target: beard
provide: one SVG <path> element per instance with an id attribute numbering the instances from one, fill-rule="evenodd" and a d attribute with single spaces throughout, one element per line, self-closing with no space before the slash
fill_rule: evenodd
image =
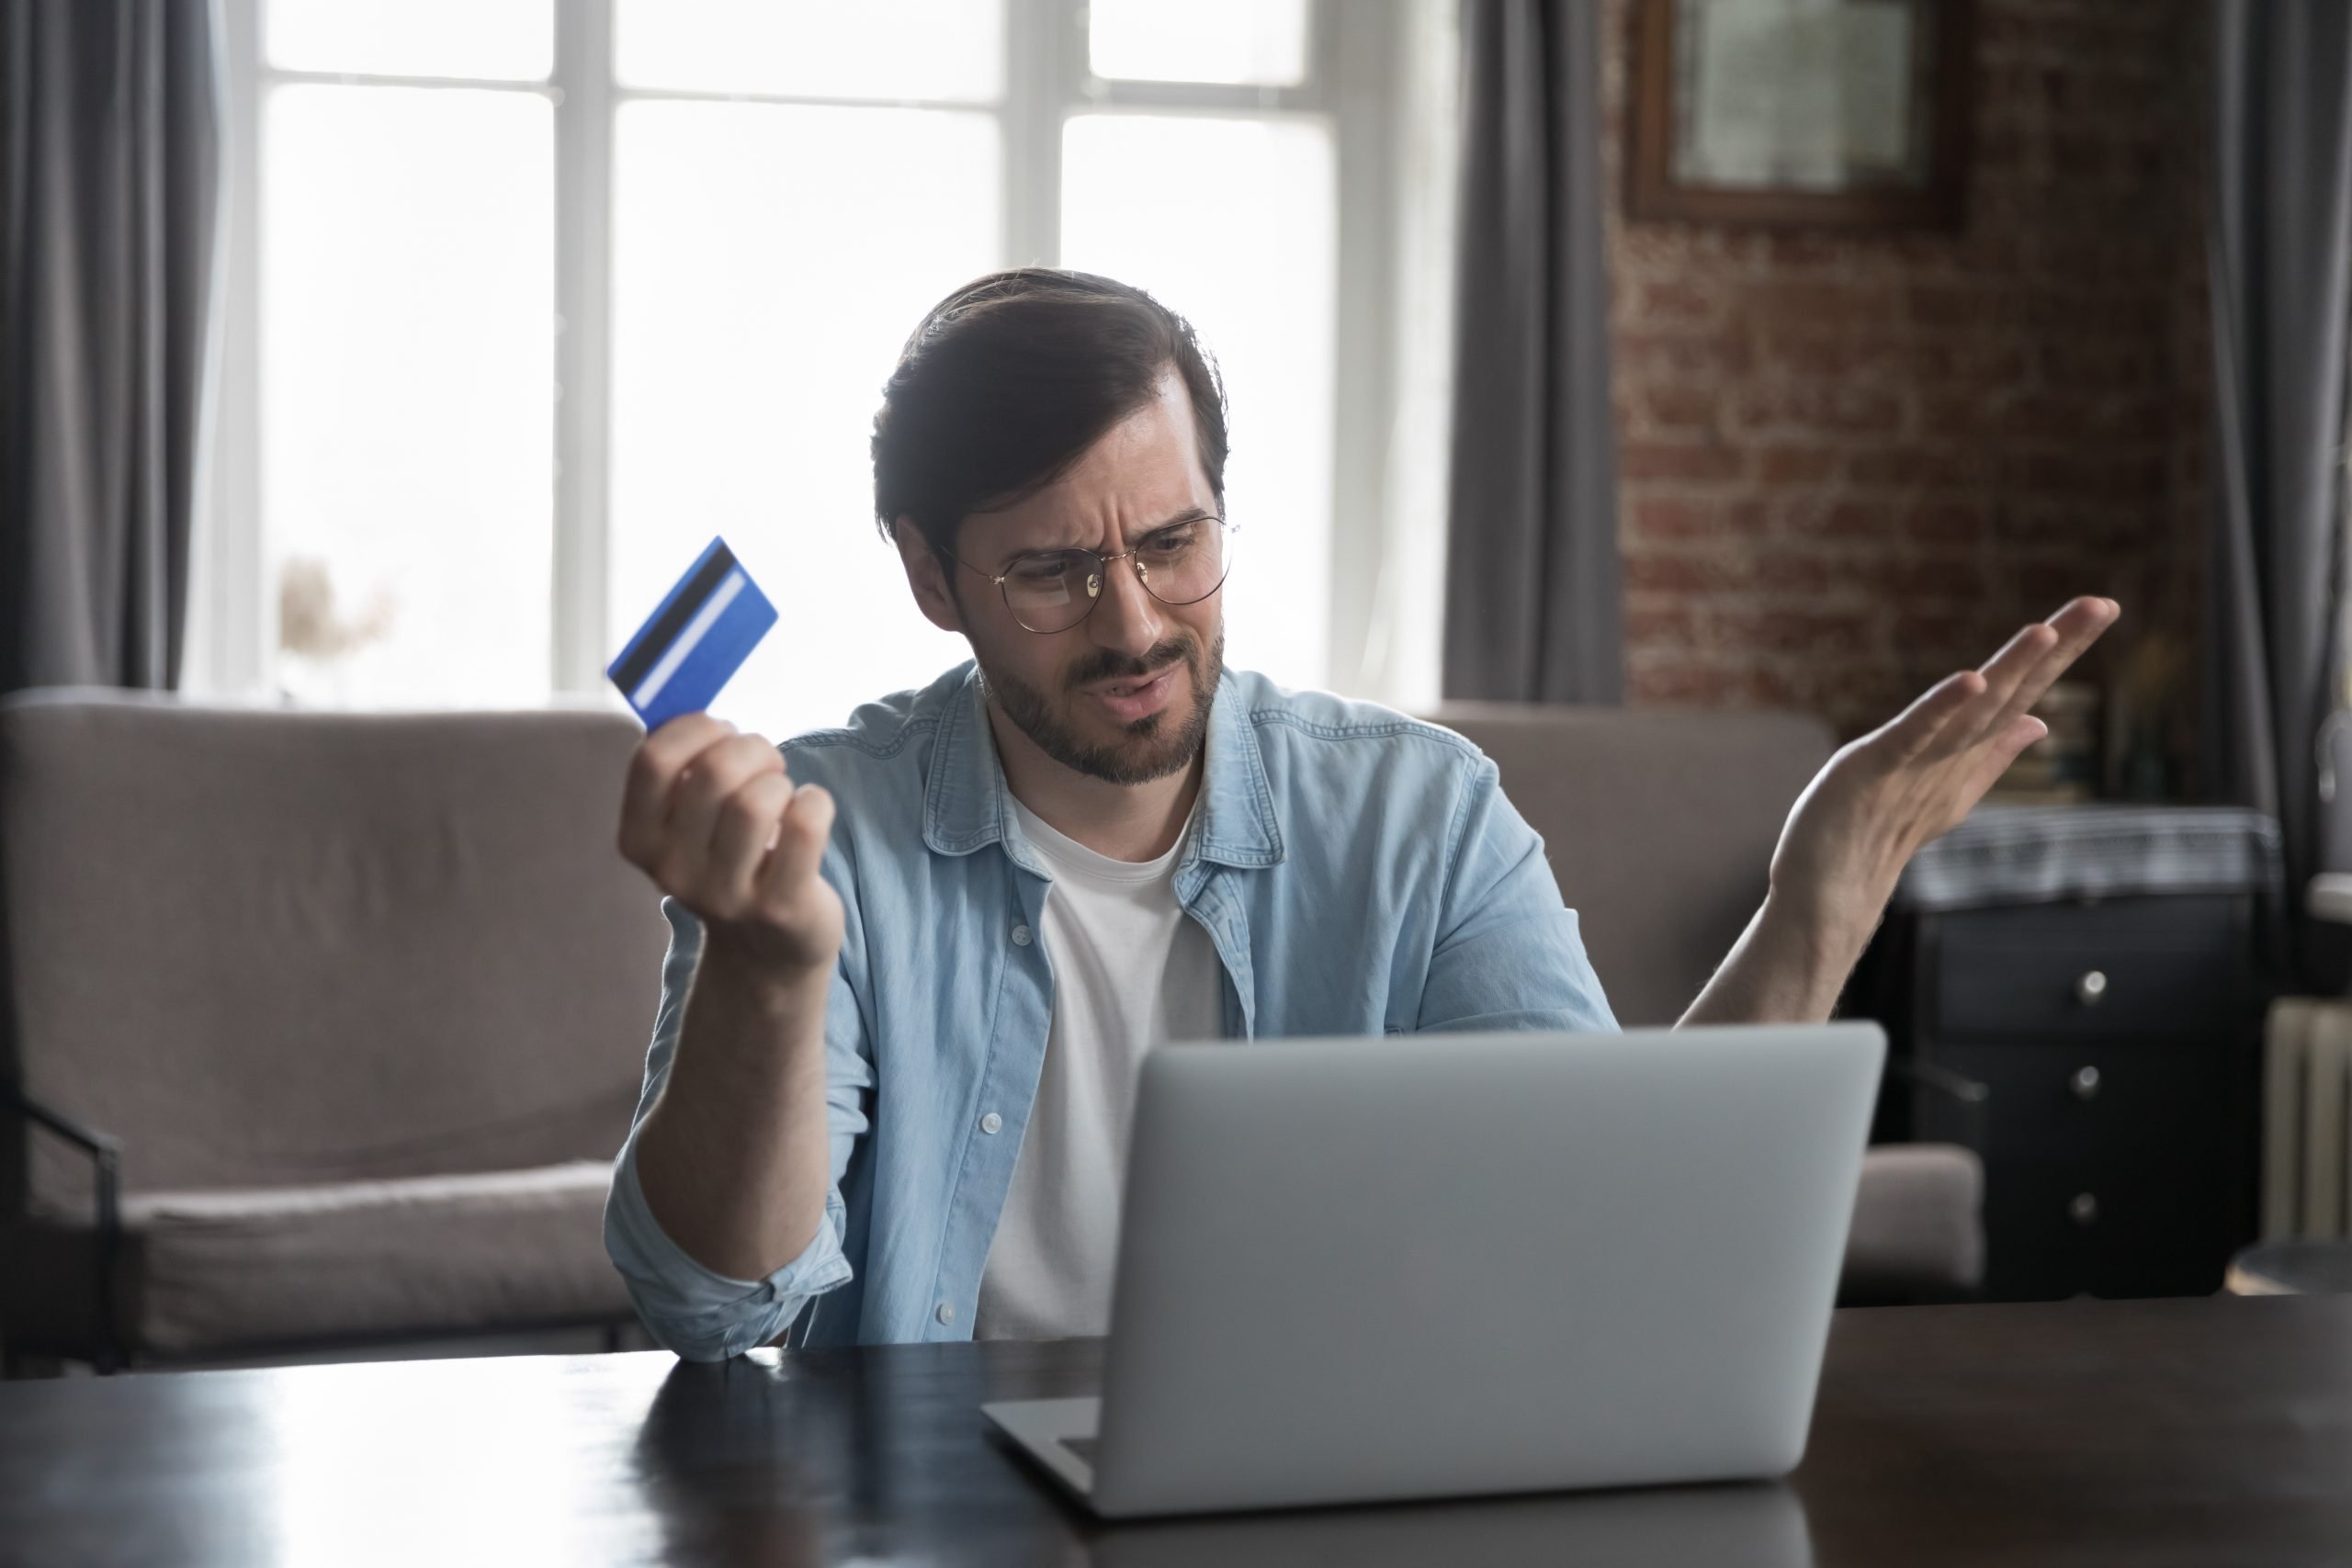
<path id="1" fill-rule="evenodd" d="M 1136 785 L 1164 778 L 1189 767 L 1204 747 L 1211 709 L 1223 668 L 1224 631 L 1220 623 L 1213 641 L 1204 650 L 1199 639 L 1187 635 L 1167 637 L 1138 659 L 1102 651 L 1085 660 L 1063 675 L 1060 704 L 1041 688 L 980 664 L 984 690 L 996 700 L 1005 716 L 1047 756 L 1080 773 L 1115 784 Z M 1119 741 L 1095 744 L 1080 738 L 1068 710 L 1082 687 L 1105 680 L 1144 679 L 1179 662 L 1185 668 L 1193 696 L 1189 709 L 1171 726 L 1169 707 L 1124 726 Z"/>

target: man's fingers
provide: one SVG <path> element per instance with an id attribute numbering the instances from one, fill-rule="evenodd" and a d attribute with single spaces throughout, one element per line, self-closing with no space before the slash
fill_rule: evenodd
<path id="1" fill-rule="evenodd" d="M 2014 719 L 2025 713 L 2117 618 L 2120 608 L 2110 599 L 2086 597 L 2072 601 L 2046 621 L 2019 634 L 2004 654 L 2019 648 L 2030 633 L 2044 633 L 2031 640 L 2037 647 L 2031 659 L 2019 658 L 2018 677 L 2007 684 L 1999 705 L 1989 710 L 1978 732 L 1978 739 L 2003 734 Z"/>
<path id="2" fill-rule="evenodd" d="M 707 895 L 731 908 L 746 903 L 754 896 L 768 850 L 794 792 L 793 784 L 782 771 L 761 773 L 739 787 L 722 802 L 718 811 L 704 876 Z"/>
<path id="3" fill-rule="evenodd" d="M 1985 698 L 1979 705 L 1984 719 L 2006 705 L 2058 641 L 2058 635 L 2046 621 L 2023 627 L 1978 670 L 1986 682 Z"/>
<path id="4" fill-rule="evenodd" d="M 1934 749 L 1984 691 L 1984 676 L 1970 670 L 1947 676 L 1914 701 L 1889 727 L 1896 741 L 1895 751 L 1898 762 L 1908 762 Z"/>
<path id="5" fill-rule="evenodd" d="M 648 734 L 633 754 L 626 775 L 621 816 L 623 851 L 635 860 L 667 814 L 670 792 L 683 768 L 707 748 L 736 733 L 734 727 L 706 714 L 686 714 L 672 719 Z"/>
<path id="6" fill-rule="evenodd" d="M 720 807 L 731 795 L 757 776 L 785 772 L 782 756 L 772 744 L 757 735 L 735 735 L 708 747 L 686 764 L 673 787 L 663 831 L 670 852 L 685 863 L 699 863 L 709 853 Z"/>
<path id="7" fill-rule="evenodd" d="M 758 879 L 762 893 L 772 899 L 790 898 L 808 878 L 816 875 L 835 819 L 835 802 L 828 791 L 817 784 L 806 784 L 794 791 L 778 828 L 775 840 Z"/>

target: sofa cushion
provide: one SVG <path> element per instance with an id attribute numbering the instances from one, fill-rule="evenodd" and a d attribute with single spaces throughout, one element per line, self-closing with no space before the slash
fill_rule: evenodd
<path id="1" fill-rule="evenodd" d="M 126 1245 L 118 1293 L 127 1345 L 136 1354 L 175 1359 L 311 1342 L 427 1336 L 628 1319 L 633 1309 L 601 1243 L 601 1211 L 611 1176 L 607 1162 L 583 1161 L 514 1171 L 298 1187 L 144 1194 L 124 1202 Z M 67 1355 L 82 1348 L 93 1319 L 92 1236 L 86 1227 L 38 1220 L 0 1241 L 0 1321 L 15 1344 Z"/>

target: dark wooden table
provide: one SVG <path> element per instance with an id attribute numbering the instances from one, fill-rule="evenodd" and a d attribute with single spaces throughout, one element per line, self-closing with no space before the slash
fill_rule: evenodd
<path id="1" fill-rule="evenodd" d="M 762 1357 L 721 1367 L 680 1364 L 664 1355 L 459 1360 L 0 1384 L 0 1563 L 32 1564 L 881 1563 L 2303 1563 L 2352 1560 L 2352 1298 L 2215 1299 L 1851 1311 L 1837 1318 L 1808 1460 L 1789 1483 L 1462 1503 L 1096 1528 L 1062 1503 L 982 1427 L 982 1399 L 1087 1393 L 1099 1375 L 1099 1344 L 920 1347 Z"/>

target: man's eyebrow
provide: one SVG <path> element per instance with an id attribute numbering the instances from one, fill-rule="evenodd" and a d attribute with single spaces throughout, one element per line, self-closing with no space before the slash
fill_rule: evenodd
<path id="1" fill-rule="evenodd" d="M 1194 506 L 1186 509 L 1162 521 L 1139 529 L 1136 536 L 1139 538 L 1175 526 L 1215 518 L 1217 514 L 1209 509 Z M 1092 547 L 1066 545 L 1040 545 L 1016 547 L 1002 558 L 1007 562 L 1030 555 L 1057 553 L 1064 550 L 1089 549 Z"/>

